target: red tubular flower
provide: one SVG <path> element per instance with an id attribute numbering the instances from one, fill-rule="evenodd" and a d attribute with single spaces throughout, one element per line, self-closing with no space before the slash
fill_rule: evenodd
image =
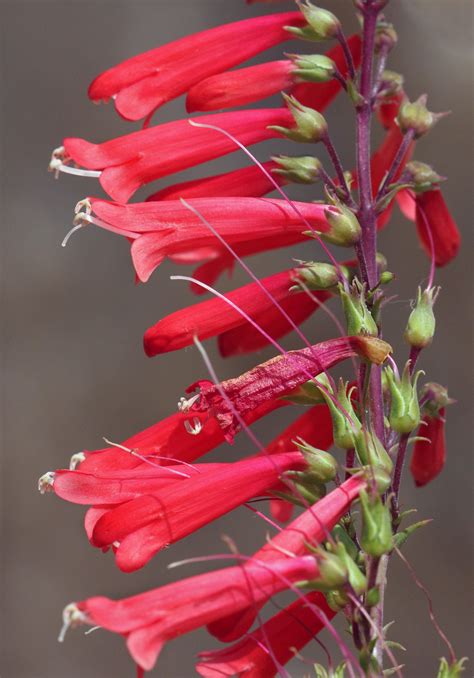
<path id="1" fill-rule="evenodd" d="M 144 338 L 145 353 L 150 357 L 158 354 L 176 350 L 191 345 L 195 336 L 202 340 L 227 333 L 235 328 L 244 326 L 245 330 L 251 325 L 241 314 L 221 298 L 214 298 L 175 312 L 167 316 L 146 331 Z M 272 302 L 272 298 L 281 304 L 282 300 L 287 300 L 289 308 L 300 308 L 300 303 L 309 299 L 309 310 L 304 308 L 303 319 L 318 307 L 314 300 L 303 292 L 295 293 L 291 291 L 298 277 L 298 267 L 262 279 L 261 283 L 272 297 L 267 296 L 255 281 L 226 294 L 225 297 L 257 322 L 272 309 L 277 310 L 276 317 L 277 324 L 281 313 Z M 285 322 L 281 329 L 268 322 L 264 323 L 266 329 L 275 340 L 293 329 L 284 318 Z M 224 346 L 220 345 L 223 356 L 236 351 L 227 351 L 224 340 Z M 324 293 L 323 300 L 327 299 L 331 294 Z M 317 298 L 321 297 L 320 292 Z"/>
<path id="2" fill-rule="evenodd" d="M 289 90 L 299 102 L 322 111 L 327 107 L 342 89 L 338 79 L 322 84 L 308 83 L 297 84 L 292 73 L 295 67 L 291 60 L 280 60 L 227 72 L 223 72 L 201 81 L 192 87 L 186 99 L 187 112 L 209 111 L 245 105 L 262 99 L 284 90 Z M 335 63 L 341 73 L 347 76 L 347 65 L 342 47 L 338 45 L 326 53 Z M 357 67 L 360 61 L 361 41 L 359 35 L 352 35 L 348 42 Z"/>
<path id="3" fill-rule="evenodd" d="M 80 138 L 68 138 L 64 140 L 65 163 L 71 160 L 85 169 L 101 170 L 100 182 L 104 190 L 116 201 L 125 202 L 142 186 L 160 178 L 230 153 L 238 149 L 231 139 L 212 130 L 190 126 L 188 118 L 159 125 L 98 144 L 94 144 Z M 274 125 L 292 128 L 294 124 L 293 116 L 287 108 L 271 108 L 218 114 L 199 118 L 199 123 L 216 125 L 230 133 L 246 146 L 281 135 L 268 127 Z"/>
<path id="4" fill-rule="evenodd" d="M 330 413 L 326 404 L 318 404 L 301 415 L 265 448 L 268 455 L 290 450 L 294 447 L 294 441 L 299 438 L 318 449 L 326 450 L 333 445 L 333 427 Z M 290 519 L 294 508 L 293 504 L 284 500 L 272 499 L 271 504 L 271 510 L 273 517 L 281 522 L 285 522 Z"/>
<path id="5" fill-rule="evenodd" d="M 416 440 L 410 465 L 410 470 L 416 486 L 420 487 L 425 485 L 432 481 L 442 470 L 444 466 L 446 457 L 445 426 L 445 408 L 441 408 L 438 416 L 425 415 L 422 420 L 422 424 L 418 430 L 418 436 L 429 439 L 427 440 Z"/>
<path id="6" fill-rule="evenodd" d="M 132 469 L 145 463 L 142 458 L 150 457 L 157 463 L 166 464 L 167 457 L 189 463 L 209 452 L 224 442 L 224 433 L 216 420 L 208 417 L 207 413 L 195 413 L 190 422 L 194 428 L 201 427 L 199 435 L 190 435 L 184 424 L 190 419 L 189 415 L 178 412 L 164 419 L 122 442 L 122 446 L 133 451 L 131 453 L 116 447 L 110 447 L 99 450 L 80 452 L 78 458 L 80 471 L 95 474 L 104 474 L 122 469 Z M 251 424 L 276 409 L 288 405 L 289 402 L 279 399 L 266 402 L 260 407 L 249 413 L 245 419 L 247 424 Z"/>
<path id="7" fill-rule="evenodd" d="M 267 49 L 291 38 L 284 26 L 302 26 L 306 23 L 303 16 L 299 11 L 278 14 L 262 16 L 224 25 L 188 36 L 131 58 L 104 72 L 93 81 L 89 88 L 89 96 L 94 102 L 115 97 L 115 105 L 119 114 L 129 120 L 137 120 L 149 116 L 160 106 L 184 93 L 193 85 L 203 79 L 239 64 Z"/>
<path id="8" fill-rule="evenodd" d="M 348 509 L 353 501 L 358 497 L 360 491 L 365 485 L 365 481 L 358 477 L 352 477 L 304 512 L 253 555 L 260 562 L 269 563 L 280 560 L 285 552 L 300 556 L 306 552 L 308 544 L 317 545 L 326 539 L 329 533 Z M 236 614 L 221 618 L 208 626 L 208 631 L 223 642 L 233 642 L 242 636 L 251 626 L 256 618 L 258 607 L 254 606 L 240 611 Z"/>
<path id="9" fill-rule="evenodd" d="M 131 254 L 137 275 L 142 282 L 146 282 L 156 267 L 167 257 L 187 262 L 209 258 L 213 252 L 218 255 L 222 248 L 214 233 L 189 209 L 179 201 L 171 200 L 123 205 L 89 197 L 88 202 L 92 211 L 99 219 L 98 225 L 132 239 Z M 304 241 L 307 237 L 303 232 L 305 227 L 300 216 L 291 205 L 282 200 L 240 197 L 223 199 L 217 198 L 196 198 L 192 204 L 209 222 L 229 244 L 243 244 L 248 247 L 252 242 L 272 241 L 275 237 L 288 236 Z M 294 203 L 301 215 L 316 229 L 324 232 L 330 228 L 325 216 L 326 205 L 311 203 Z"/>
<path id="10" fill-rule="evenodd" d="M 226 173 L 171 185 L 149 196 L 146 201 L 167 200 L 176 200 L 180 198 L 219 197 L 237 197 L 241 196 L 254 197 L 262 197 L 275 189 L 274 183 L 268 179 L 257 164 Z M 288 182 L 281 174 L 273 174 L 274 181 L 279 185 L 283 185 Z M 270 161 L 261 164 L 269 172 L 278 167 L 277 163 Z"/>
<path id="11" fill-rule="evenodd" d="M 252 604 L 263 604 L 272 596 L 289 587 L 292 582 L 314 579 L 319 573 L 315 560 L 311 555 L 299 558 L 281 560 L 268 566 L 250 563 L 244 568 L 237 566 L 195 576 L 134 596 L 116 601 L 103 597 L 94 597 L 68 606 L 64 612 L 64 623 L 74 625 L 81 623 L 98 626 L 125 636 L 128 649 L 135 662 L 144 670 L 151 670 L 163 646 L 167 641 L 194 630 L 211 622 L 223 615 L 234 613 Z"/>
<path id="12" fill-rule="evenodd" d="M 406 95 L 402 90 L 389 98 L 381 101 L 377 109 L 377 116 L 382 125 L 386 130 L 393 126 L 397 126 L 396 120 L 401 103 L 406 99 Z"/>
<path id="13" fill-rule="evenodd" d="M 227 676 L 235 676 L 239 678 L 269 678 L 277 674 L 279 668 L 295 657 L 295 652 L 300 650 L 311 641 L 325 626 L 325 619 L 330 620 L 337 614 L 327 604 L 324 595 L 318 592 L 311 592 L 296 600 L 262 625 L 259 629 L 250 634 L 236 644 L 221 650 L 198 653 L 201 660 L 196 666 L 197 673 L 206 678 L 223 678 Z M 314 609 L 314 605 L 321 610 L 321 616 Z"/>
<path id="14" fill-rule="evenodd" d="M 199 387 L 200 391 L 198 396 L 193 396 L 188 403 L 182 403 L 182 407 L 187 411 L 209 412 L 216 418 L 224 431 L 227 440 L 231 441 L 239 427 L 234 411 L 244 417 L 263 402 L 286 395 L 295 388 L 309 379 L 308 375 L 314 377 L 345 359 L 357 355 L 380 364 L 385 360 L 391 349 L 384 341 L 370 337 L 359 336 L 355 337 L 342 337 L 319 343 L 310 347 L 280 355 L 235 378 L 224 381 L 218 386 L 208 381 L 200 381 L 190 386 L 186 392 L 191 392 Z M 233 409 L 229 406 L 228 399 L 232 403 Z"/>
<path id="15" fill-rule="evenodd" d="M 447 264 L 456 257 L 460 246 L 460 234 L 457 226 L 451 215 L 439 187 L 435 189 L 416 194 L 416 225 L 419 238 L 422 245 L 430 258 L 431 256 L 431 242 L 428 232 L 429 228 L 433 241 L 436 265 L 440 267 Z"/>
<path id="16" fill-rule="evenodd" d="M 160 550 L 197 530 L 252 498 L 266 492 L 279 483 L 281 475 L 290 469 L 304 470 L 307 465 L 302 455 L 296 452 L 277 455 L 254 457 L 233 463 L 220 465 L 212 470 L 196 474 L 185 480 L 175 482 L 153 495 L 142 495 L 111 509 L 98 520 L 93 529 L 92 544 L 101 548 L 119 544 L 116 551 L 116 564 L 123 572 L 132 572 L 142 567 Z"/>

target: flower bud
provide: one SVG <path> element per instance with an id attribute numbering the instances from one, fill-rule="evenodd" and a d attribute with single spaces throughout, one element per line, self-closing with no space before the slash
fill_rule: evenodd
<path id="1" fill-rule="evenodd" d="M 393 468 L 393 462 L 385 448 L 377 436 L 373 432 L 369 432 L 365 430 L 361 430 L 355 438 L 355 449 L 360 462 L 364 466 L 371 466 L 370 473 L 374 469 L 380 469 L 390 476 Z"/>
<path id="2" fill-rule="evenodd" d="M 416 161 L 412 161 L 406 165 L 405 173 L 409 175 L 409 179 L 410 183 L 413 183 L 413 190 L 417 193 L 421 193 L 430 190 L 438 186 L 439 182 L 444 179 L 439 175 L 427 164 Z"/>
<path id="3" fill-rule="evenodd" d="M 337 471 L 337 463 L 333 455 L 326 451 L 318 449 L 307 443 L 301 437 L 294 441 L 294 442 L 304 457 L 308 464 L 309 470 L 309 474 L 313 480 L 323 484 L 330 482 L 336 477 Z"/>
<path id="4" fill-rule="evenodd" d="M 318 564 L 320 571 L 320 577 L 317 581 L 318 590 L 327 591 L 343 586 L 348 580 L 348 571 L 345 564 L 338 555 L 326 551 L 322 550 L 318 550 Z"/>
<path id="5" fill-rule="evenodd" d="M 300 80 L 318 83 L 322 83 L 327 82 L 333 78 L 336 71 L 336 66 L 333 60 L 326 56 L 319 54 L 313 55 L 289 55 L 294 63 L 295 67 L 292 71 L 292 75 L 297 76 Z"/>
<path id="6" fill-rule="evenodd" d="M 449 665 L 448 662 L 444 657 L 441 658 L 439 670 L 436 678 L 460 678 L 462 673 L 464 672 L 464 663 L 469 660 L 465 657 L 459 660 L 455 660 Z"/>
<path id="7" fill-rule="evenodd" d="M 293 483 L 294 487 L 294 497 L 306 508 L 307 504 L 312 505 L 321 499 L 326 495 L 326 488 L 324 484 L 318 481 L 311 473 L 295 471 L 288 471 L 283 475 Z"/>
<path id="8" fill-rule="evenodd" d="M 348 596 L 341 590 L 335 589 L 325 593 L 326 600 L 329 607 L 334 611 L 338 612 L 344 608 L 348 604 L 349 600 Z"/>
<path id="9" fill-rule="evenodd" d="M 332 531 L 331 535 L 335 541 L 343 543 L 347 552 L 354 561 L 358 555 L 358 550 L 356 545 L 346 529 L 341 524 L 337 524 Z M 352 524 L 351 529 L 355 531 Z"/>
<path id="10" fill-rule="evenodd" d="M 334 265 L 322 262 L 308 262 L 299 269 L 298 267 L 296 281 L 301 280 L 307 288 L 314 291 L 323 290 L 329 290 L 337 287 L 339 280 L 338 271 Z M 349 278 L 350 274 L 349 270 L 345 265 L 340 265 L 340 270 L 344 277 Z M 299 289 L 297 284 L 294 289 Z"/>
<path id="11" fill-rule="evenodd" d="M 385 369 L 391 395 L 391 399 L 389 419 L 392 429 L 399 433 L 407 434 L 414 430 L 419 425 L 420 419 L 420 411 L 417 390 L 417 382 L 423 371 L 418 371 L 415 375 L 412 382 L 410 372 L 410 361 L 408 361 L 404 369 L 401 379 L 397 377 L 391 367 Z"/>
<path id="12" fill-rule="evenodd" d="M 295 123 L 295 127 L 291 128 L 292 129 L 279 126 L 269 126 L 268 129 L 275 130 L 293 141 L 304 142 L 318 142 L 327 134 L 327 123 L 324 117 L 317 111 L 301 104 L 293 97 L 283 93 L 283 96 L 294 119 Z"/>
<path id="13" fill-rule="evenodd" d="M 382 72 L 380 88 L 378 96 L 381 98 L 387 99 L 395 96 L 403 91 L 404 78 L 402 74 L 390 70 L 386 70 Z"/>
<path id="14" fill-rule="evenodd" d="M 326 241 L 339 246 L 346 247 L 351 247 L 359 241 L 361 236 L 361 227 L 354 213 L 349 208 L 339 203 L 337 206 L 328 207 L 325 211 L 325 216 L 331 227 L 330 231 L 320 234 L 320 237 Z"/>
<path id="15" fill-rule="evenodd" d="M 347 326 L 347 332 L 349 336 L 363 335 L 378 336 L 378 328 L 376 323 L 366 304 L 365 297 L 365 287 L 355 278 L 348 294 L 340 284 L 339 290 Z"/>
<path id="16" fill-rule="evenodd" d="M 434 382 L 428 382 L 423 387 L 419 398 L 424 401 L 423 408 L 423 412 L 434 417 L 439 415 L 440 410 L 456 401 L 448 397 L 448 392 L 446 388 L 439 384 Z"/>
<path id="17" fill-rule="evenodd" d="M 385 49 L 390 50 L 394 48 L 398 41 L 398 36 L 393 24 L 387 22 L 383 20 L 381 20 L 377 23 L 375 39 L 375 49 L 377 53 L 384 47 Z"/>
<path id="18" fill-rule="evenodd" d="M 374 483 L 377 490 L 381 495 L 390 488 L 392 480 L 390 472 L 377 465 L 373 466 L 369 465 L 365 465 L 360 468 L 354 469 L 354 473 L 360 474 L 362 472 L 368 483 Z M 393 465 L 390 458 L 391 465 Z"/>
<path id="19" fill-rule="evenodd" d="M 299 7 L 307 22 L 308 26 L 301 28 L 289 26 L 284 28 L 290 32 L 300 38 L 312 41 L 319 41 L 331 39 L 336 36 L 341 29 L 341 25 L 339 20 L 334 14 L 329 11 L 314 5 L 307 0 L 305 4 L 300 4 Z"/>
<path id="20" fill-rule="evenodd" d="M 305 184 L 310 184 L 316 182 L 320 177 L 320 171 L 322 167 L 322 163 L 317 158 L 310 156 L 295 157 L 283 156 L 271 157 L 280 167 L 272 170 L 272 173 L 282 175 L 288 180 L 294 183 Z"/>
<path id="21" fill-rule="evenodd" d="M 361 490 L 359 497 L 361 506 L 362 526 L 360 537 L 360 543 L 363 549 L 367 554 L 375 557 L 379 557 L 392 550 L 393 546 L 393 538 L 391 522 L 391 517 L 388 505 L 384 504 L 379 496 L 369 496 L 365 490 Z"/>
<path id="22" fill-rule="evenodd" d="M 417 302 L 410 315 L 404 335 L 406 341 L 413 347 L 419 349 L 425 348 L 431 344 L 435 331 L 436 322 L 433 310 L 433 306 L 439 292 L 439 288 L 431 288 L 423 291 L 419 287 Z"/>
<path id="23" fill-rule="evenodd" d="M 405 133 L 412 129 L 414 133 L 415 138 L 419 138 L 432 129 L 440 117 L 440 114 L 435 114 L 428 110 L 426 106 L 427 96 L 423 94 L 417 101 L 413 102 L 405 101 L 400 107 L 397 119 L 398 124 L 402 132 Z"/>
<path id="24" fill-rule="evenodd" d="M 348 574 L 348 580 L 354 591 L 358 595 L 360 595 L 366 591 L 367 585 L 367 580 L 365 576 L 348 553 L 344 544 L 341 542 L 336 544 L 334 551 L 339 557 L 342 563 L 346 566 Z"/>
<path id="25" fill-rule="evenodd" d="M 341 407 L 340 409 L 328 394 L 323 392 L 322 394 L 326 401 L 332 418 L 334 444 L 343 449 L 352 449 L 355 445 L 355 440 L 357 435 L 361 429 L 360 421 L 354 411 L 351 400 L 352 388 L 347 394 L 347 383 L 340 379 L 336 399 Z M 350 421 L 346 415 L 342 410 L 346 412 L 350 419 Z"/>

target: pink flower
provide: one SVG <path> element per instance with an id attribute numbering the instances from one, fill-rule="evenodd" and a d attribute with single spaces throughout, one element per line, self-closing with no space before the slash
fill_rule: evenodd
<path id="1" fill-rule="evenodd" d="M 275 186 L 256 164 L 222 174 L 187 181 L 169 186 L 149 196 L 146 201 L 167 200 L 176 200 L 180 198 L 219 197 L 237 197 L 241 196 L 254 197 L 261 197 L 274 190 Z M 281 174 L 272 174 L 274 181 L 279 185 L 284 185 L 287 181 Z M 269 172 L 278 167 L 277 163 L 270 161 L 261 164 Z"/>
<path id="2" fill-rule="evenodd" d="M 98 144 L 94 144 L 80 138 L 65 138 L 64 143 L 64 162 L 72 161 L 89 170 L 101 170 L 100 182 L 104 190 L 115 200 L 125 203 L 142 186 L 160 178 L 233 152 L 238 149 L 232 140 L 210 129 L 190 126 L 188 118 L 159 125 Z M 278 132 L 268 128 L 273 125 L 292 128 L 294 124 L 293 116 L 286 107 L 223 113 L 199 118 L 199 123 L 210 124 L 223 128 L 246 146 L 279 136 Z"/>
<path id="3" fill-rule="evenodd" d="M 267 49 L 291 38 L 284 26 L 303 26 L 306 22 L 300 12 L 290 12 L 257 17 L 224 25 L 188 36 L 131 58 L 104 72 L 93 81 L 89 88 L 89 96 L 94 102 L 114 97 L 117 112 L 128 120 L 137 120 L 151 115 L 157 108 L 186 92 L 192 86 L 201 80 L 239 64 Z"/>
<path id="4" fill-rule="evenodd" d="M 193 339 L 196 335 L 201 340 L 220 335 L 223 342 L 219 345 L 224 356 L 237 351 L 229 349 L 229 331 L 240 328 L 239 339 L 252 326 L 235 308 L 217 297 L 182 309 L 167 316 L 146 331 L 144 338 L 145 353 L 150 356 L 180 349 L 193 344 Z M 263 315 L 264 328 L 276 340 L 293 329 L 283 316 L 283 322 L 279 322 L 281 313 L 272 302 L 272 298 L 281 304 L 284 300 L 289 309 L 295 308 L 298 324 L 319 307 L 316 302 L 304 292 L 295 293 L 291 290 L 298 278 L 298 267 L 264 278 L 261 283 L 271 296 L 267 296 L 255 281 L 226 294 L 226 298 L 260 324 Z M 330 297 L 330 293 L 316 293 L 315 297 L 322 302 Z M 236 349 L 243 349 L 236 341 Z M 271 323 L 266 321 L 271 314 Z"/>
<path id="5" fill-rule="evenodd" d="M 416 440 L 410 464 L 410 471 L 417 487 L 424 486 L 433 480 L 442 470 L 444 466 L 446 458 L 445 423 L 445 408 L 441 408 L 438 415 L 434 416 L 429 415 L 425 415 L 422 420 L 422 424 L 419 429 L 417 435 L 428 440 Z"/>
<path id="6" fill-rule="evenodd" d="M 266 492 L 279 483 L 281 475 L 288 470 L 304 470 L 307 465 L 302 455 L 297 452 L 276 455 L 255 457 L 232 463 L 212 466 L 211 470 L 197 473 L 188 478 L 169 483 L 152 494 L 143 494 L 109 510 L 99 518 L 92 531 L 92 545 L 102 548 L 116 545 L 116 563 L 122 571 L 131 572 L 143 567 L 158 551 L 188 535 L 253 498 Z M 102 503 L 106 503 L 109 495 L 105 492 Z"/>
<path id="7" fill-rule="evenodd" d="M 78 215 L 77 220 L 85 219 L 132 240 L 131 253 L 137 275 L 142 282 L 146 282 L 156 267 L 167 257 L 186 263 L 201 261 L 219 255 L 222 250 L 222 245 L 211 230 L 195 214 L 179 201 L 170 200 L 123 205 L 89 197 L 86 202 L 88 208 L 100 221 L 95 220 L 87 215 Z M 271 242 L 276 238 L 283 237 L 301 241 L 307 238 L 303 233 L 305 227 L 300 216 L 286 201 L 258 198 L 234 197 L 223 200 L 219 198 L 196 198 L 192 204 L 209 222 L 228 243 L 248 246 L 254 243 Z M 326 205 L 311 203 L 295 203 L 300 214 L 317 230 L 325 231 L 330 228 L 325 216 Z"/>
<path id="8" fill-rule="evenodd" d="M 243 417 L 266 401 L 286 395 L 296 387 L 351 356 L 358 355 L 381 365 L 391 350 L 390 346 L 381 340 L 371 337 L 356 336 L 358 337 L 343 337 L 319 343 L 310 347 L 280 355 L 258 366 L 238 377 L 221 382 L 219 387 L 208 381 L 201 381 L 188 387 L 187 392 L 191 392 L 199 386 L 199 394 L 183 405 L 189 412 L 208 412 L 217 419 L 224 432 L 226 439 L 231 441 L 239 427 L 234 411 Z M 229 405 L 228 399 L 232 404 L 232 409 Z"/>
<path id="9" fill-rule="evenodd" d="M 146 670 L 152 669 L 163 646 L 166 642 L 214 621 L 223 615 L 234 613 L 252 604 L 263 604 L 272 596 L 289 587 L 291 583 L 315 578 L 319 573 L 315 560 L 311 555 L 298 558 L 281 560 L 268 566 L 250 562 L 246 567 L 236 566 L 195 576 L 121 600 L 115 601 L 105 597 L 95 597 L 67 606 L 64 612 L 65 625 L 75 625 L 82 623 L 100 627 L 125 636 L 130 654 L 139 667 Z"/>
<path id="10" fill-rule="evenodd" d="M 292 61 L 285 59 L 243 68 L 238 70 L 222 72 L 202 80 L 192 87 L 187 95 L 186 106 L 188 112 L 209 111 L 245 105 L 262 99 L 287 89 L 301 103 L 323 111 L 341 90 L 341 83 L 337 80 L 322 84 L 306 83 L 298 84 L 293 73 L 296 67 Z M 347 76 L 347 65 L 341 46 L 338 45 L 325 54 L 333 60 L 341 73 Z M 354 35 L 349 38 L 349 45 L 355 59 L 357 68 L 360 58 L 360 36 Z"/>
<path id="11" fill-rule="evenodd" d="M 324 541 L 329 533 L 348 509 L 353 501 L 358 497 L 360 491 L 365 485 L 365 481 L 358 477 L 352 477 L 304 512 L 284 529 L 273 537 L 270 541 L 254 554 L 254 558 L 260 562 L 269 563 L 280 560 L 285 552 L 299 556 L 306 553 L 308 544 L 317 545 Z M 253 606 L 227 617 L 223 616 L 208 626 L 208 631 L 223 642 L 233 642 L 242 636 L 252 625 L 259 609 Z"/>
<path id="12" fill-rule="evenodd" d="M 304 597 L 296 600 L 262 625 L 261 627 L 232 646 L 222 649 L 198 654 L 201 660 L 196 666 L 196 671 L 206 678 L 223 678 L 227 676 L 237 676 L 237 678 L 269 678 L 277 674 L 279 666 L 283 666 L 295 656 L 295 652 L 300 650 L 311 641 L 325 626 L 324 619 L 331 620 L 336 614 L 327 604 L 324 595 L 318 592 L 309 592 Z M 314 607 L 319 608 L 323 614 L 319 616 Z M 276 666 L 274 659 L 278 662 Z"/>

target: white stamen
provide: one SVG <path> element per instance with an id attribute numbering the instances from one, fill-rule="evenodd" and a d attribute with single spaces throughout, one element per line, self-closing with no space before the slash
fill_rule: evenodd
<path id="1" fill-rule="evenodd" d="M 92 627 L 86 631 L 85 630 L 84 635 L 88 635 L 98 630 L 104 628 L 100 626 L 95 626 L 93 627 Z"/>
<path id="2" fill-rule="evenodd" d="M 47 472 L 41 476 L 38 482 L 38 489 L 41 494 L 45 494 L 47 492 L 52 491 L 53 484 L 55 479 L 55 473 L 50 471 L 51 472 Z"/>
<path id="3" fill-rule="evenodd" d="M 74 213 L 77 214 L 80 212 L 83 212 L 87 214 L 91 214 L 92 210 L 92 205 L 89 198 L 85 198 L 78 201 L 74 209 Z"/>
<path id="4" fill-rule="evenodd" d="M 202 423 L 197 417 L 193 417 L 192 423 L 190 420 L 185 420 L 184 425 L 185 428 L 188 433 L 192 435 L 197 435 L 201 432 L 202 428 L 203 428 Z"/>
<path id="5" fill-rule="evenodd" d="M 118 548 L 120 547 L 121 542 L 119 541 L 114 541 L 112 544 L 113 547 Z"/>
<path id="6" fill-rule="evenodd" d="M 86 458 L 86 456 L 83 451 L 72 455 L 70 460 L 69 467 L 70 470 L 76 470 L 76 469 Z"/>
<path id="7" fill-rule="evenodd" d="M 56 180 L 58 177 L 60 172 L 67 173 L 84 177 L 90 177 L 95 178 L 100 177 L 101 173 L 100 171 L 88 170 L 69 166 L 68 163 L 72 160 L 67 155 L 64 146 L 61 146 L 53 150 L 48 170 L 54 172 Z"/>
<path id="8" fill-rule="evenodd" d="M 87 170 L 75 167 L 73 167 L 60 163 L 53 169 L 61 172 L 83 177 L 90 178 L 97 178 L 101 176 L 101 171 Z M 52 163 L 50 163 L 51 168 Z"/>
<path id="9" fill-rule="evenodd" d="M 85 614 L 79 610 L 75 603 L 71 603 L 64 608 L 62 618 L 63 616 L 63 623 L 62 627 L 58 636 L 58 642 L 63 642 L 66 634 L 69 628 L 73 628 L 81 624 L 87 623 L 87 618 Z"/>
<path id="10" fill-rule="evenodd" d="M 72 227 L 66 235 L 61 243 L 61 247 L 66 247 L 69 240 L 73 233 L 74 233 L 80 229 L 84 228 L 87 225 L 83 223 L 78 223 L 80 224 L 76 224 L 73 228 Z"/>
<path id="11" fill-rule="evenodd" d="M 129 453 L 133 455 L 137 454 L 137 450 L 131 449 L 121 444 L 111 441 L 105 437 L 103 437 L 104 442 L 105 442 L 110 446 L 118 448 Z"/>
<path id="12" fill-rule="evenodd" d="M 186 397 L 181 397 L 178 402 L 178 410 L 181 412 L 188 412 L 194 404 L 200 397 L 201 393 L 195 395 L 188 399 L 184 398 Z"/>

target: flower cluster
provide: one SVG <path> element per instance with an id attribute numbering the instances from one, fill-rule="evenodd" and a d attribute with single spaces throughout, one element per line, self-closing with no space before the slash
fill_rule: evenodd
<path id="1" fill-rule="evenodd" d="M 459 232 L 439 189 L 442 179 L 430 166 L 412 159 L 418 139 L 430 131 L 442 115 L 429 112 L 424 95 L 412 103 L 406 96 L 402 76 L 386 69 L 386 61 L 397 40 L 395 29 L 380 12 L 388 0 L 356 0 L 363 32 L 346 38 L 338 17 L 306 0 L 296 11 L 264 15 L 200 32 L 128 59 L 99 75 L 88 88 L 92 102 L 113 100 L 117 112 L 128 121 L 144 121 L 142 129 L 98 144 L 70 136 L 52 154 L 50 170 L 97 178 L 109 199 L 88 196 L 77 203 L 73 231 L 92 224 L 128 239 L 137 280 L 145 284 L 166 257 L 175 264 L 197 266 L 193 276 L 175 276 L 190 281 L 192 293 L 213 295 L 160 319 L 144 332 L 144 350 L 150 358 L 197 344 L 212 376 L 189 386 L 175 413 L 118 444 L 73 455 L 70 467 L 44 473 L 38 489 L 87 507 L 84 530 L 92 546 L 114 554 L 117 567 L 125 573 L 140 569 L 165 548 L 240 506 L 256 511 L 249 502 L 268 501 L 273 519 L 257 511 L 277 531 L 256 553 L 209 556 L 208 560 L 232 559 L 235 564 L 116 601 L 99 595 L 65 607 L 63 630 L 81 624 L 99 626 L 123 636 L 140 675 L 153 668 L 164 643 L 202 626 L 228 647 L 201 653 L 195 670 L 204 677 L 288 675 L 283 666 L 324 628 L 336 639 L 344 662 L 329 675 L 382 675 L 385 655 L 399 674 L 383 625 L 383 595 L 388 558 L 424 522 L 401 527 L 406 513 L 400 510 L 399 493 L 406 451 L 415 442 L 409 468 L 417 486 L 426 485 L 441 472 L 445 459 L 444 425 L 449 398 L 445 387 L 428 382 L 418 394 L 416 363 L 435 335 L 435 267 L 447 264 L 459 251 Z M 390 345 L 382 337 L 382 310 L 388 301 L 383 288 L 393 281 L 384 256 L 377 251 L 377 231 L 387 225 L 396 204 L 411 222 L 432 264 L 428 284 L 418 291 L 404 334 L 411 350 L 401 376 Z M 339 93 L 345 93 L 358 123 L 354 170 L 344 170 L 323 112 Z M 155 188 L 145 202 L 128 202 L 142 186 L 242 149 L 250 164 L 229 172 Z M 273 347 L 277 355 L 236 377 L 218 382 L 201 342 L 216 337 L 222 357 Z M 303 242 L 312 257 L 260 280 L 246 263 L 246 257 Z M 271 138 L 324 147 L 330 162 L 330 170 L 314 154 L 270 157 L 259 163 L 247 147 Z M 312 345 L 299 326 L 332 300 L 339 300 L 343 321 L 336 318 L 337 336 Z M 297 412 L 291 424 L 263 447 L 248 427 L 283 406 Z M 282 59 L 235 69 L 256 55 L 291 39 L 298 46 L 334 41 L 325 53 L 284 54 Z M 224 442 L 242 441 L 244 431 L 257 446 L 237 461 L 204 462 L 201 458 Z M 184 94 L 187 112 L 207 115 L 150 125 L 161 106 Z M 213 288 L 222 273 L 238 264 L 250 275 L 252 282 L 224 294 Z M 323 201 L 292 201 L 285 191 L 293 184 L 318 184 L 323 187 Z M 283 589 L 295 594 L 292 603 L 263 622 L 259 611 Z M 350 651 L 330 621 L 339 612 L 347 619 L 356 651 Z M 370 123 L 375 112 L 385 132 L 380 146 L 370 154 Z M 334 380 L 330 369 L 351 361 L 356 371 L 352 383 Z M 284 100 L 275 107 L 225 111 L 262 100 L 282 91 Z M 354 250 L 355 258 L 340 262 L 331 251 L 333 244 Z M 294 331 L 300 346 L 286 351 L 278 341 Z M 439 669 L 453 671 L 459 666 L 454 656 Z M 361 521 L 355 521 L 350 507 L 359 501 Z M 317 261 L 322 247 L 328 261 Z M 318 677 L 329 674 L 316 665 Z"/>

